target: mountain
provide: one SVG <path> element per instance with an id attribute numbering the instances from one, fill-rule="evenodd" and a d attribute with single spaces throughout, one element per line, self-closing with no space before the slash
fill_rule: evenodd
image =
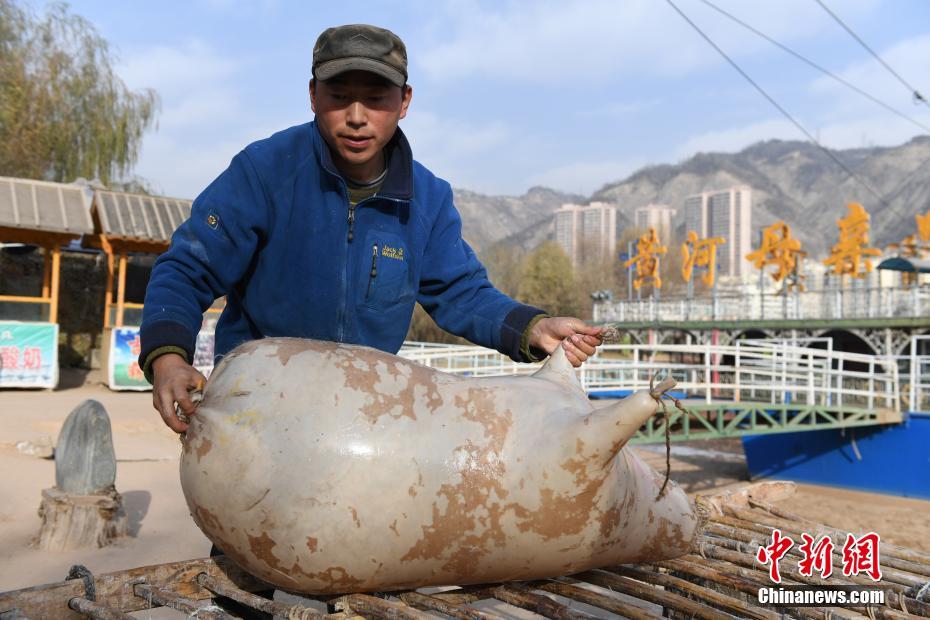
<path id="1" fill-rule="evenodd" d="M 930 136 L 920 136 L 900 146 L 834 150 L 829 152 L 856 174 L 852 177 L 822 150 L 808 142 L 773 140 L 756 143 L 737 153 L 700 153 L 677 165 L 659 165 L 641 169 L 623 181 L 606 185 L 590 198 L 617 204 L 628 218 L 634 209 L 652 202 L 663 203 L 679 209 L 677 220 L 682 221 L 681 207 L 686 196 L 703 191 L 743 184 L 752 187 L 753 229 L 757 230 L 778 220 L 786 221 L 806 248 L 817 255 L 825 254 L 837 238 L 836 220 L 845 216 L 848 202 L 860 202 L 871 215 L 873 244 L 882 247 L 914 232 L 914 215 L 930 209 Z"/>
<path id="2" fill-rule="evenodd" d="M 656 202 L 678 209 L 675 224 L 680 227 L 683 222 L 682 204 L 687 195 L 744 184 L 753 188 L 753 231 L 781 219 L 787 222 L 809 252 L 823 257 L 837 238 L 836 220 L 846 215 L 846 203 L 859 201 L 871 215 L 873 245 L 881 248 L 914 232 L 914 215 L 930 210 L 930 136 L 919 136 L 900 146 L 833 150 L 829 152 L 866 184 L 866 188 L 819 148 L 809 142 L 773 140 L 756 143 L 736 153 L 700 153 L 680 163 L 645 167 L 619 182 L 608 183 L 588 198 L 536 186 L 520 197 L 488 196 L 460 189 L 454 190 L 456 203 L 464 220 L 464 236 L 479 250 L 495 243 L 515 244 L 527 250 L 554 235 L 553 212 L 564 202 L 604 201 L 618 205 L 621 225 L 630 226 L 635 208 Z"/>
<path id="3" fill-rule="evenodd" d="M 542 187 L 533 187 L 521 196 L 489 196 L 462 189 L 453 189 L 454 202 L 463 219 L 463 236 L 476 251 L 481 251 L 511 235 L 521 233 L 530 229 L 551 227 L 554 211 L 567 202 L 586 202 L 586 197 L 573 194 L 569 194 Z M 546 238 L 545 234 L 537 241 L 533 245 Z M 551 231 L 543 230 L 548 235 Z"/>

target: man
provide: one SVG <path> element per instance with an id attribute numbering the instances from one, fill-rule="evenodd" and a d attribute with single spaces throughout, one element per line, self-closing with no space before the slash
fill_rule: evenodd
<path id="1" fill-rule="evenodd" d="M 141 331 L 140 365 L 153 385 L 153 403 L 167 425 L 179 434 L 188 427 L 175 414 L 175 402 L 188 416 L 195 411 L 187 392 L 203 383 L 204 377 L 190 365 L 203 311 L 224 294 L 228 302 L 216 328 L 216 354 L 221 357 L 243 341 L 272 336 L 290 336 L 363 344 L 396 354 L 402 344 L 417 300 L 442 328 L 522 361 L 536 361 L 561 346 L 576 367 L 586 360 L 601 342 L 598 330 L 573 317 L 548 317 L 542 310 L 516 302 L 494 288 L 472 250 L 461 237 L 461 220 L 453 205 L 451 187 L 414 160 L 398 122 L 405 117 L 412 98 L 404 43 L 390 31 L 363 24 L 328 29 L 321 34 L 314 48 L 310 94 L 315 121 L 288 129 L 246 147 L 229 166 L 194 202 L 190 219 L 174 233 L 171 248 L 156 261 L 146 294 Z"/>

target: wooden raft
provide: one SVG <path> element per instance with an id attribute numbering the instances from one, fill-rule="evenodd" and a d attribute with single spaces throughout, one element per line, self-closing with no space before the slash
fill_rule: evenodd
<path id="1" fill-rule="evenodd" d="M 770 483 L 698 500 L 708 520 L 693 552 L 678 559 L 647 564 L 609 567 L 549 580 L 502 584 L 487 584 L 448 589 L 310 597 L 326 604 L 326 612 L 308 605 L 272 601 L 250 593 L 272 587 L 248 575 L 224 557 L 163 564 L 97 575 L 76 571 L 69 580 L 0 594 L 0 620 L 19 618 L 129 618 L 128 612 L 166 606 L 202 619 L 235 618 L 211 603 L 213 595 L 227 596 L 257 610 L 290 619 L 395 619 L 410 620 L 443 617 L 485 620 L 512 618 L 517 607 L 542 617 L 575 620 L 598 618 L 751 618 L 770 620 L 781 618 L 826 619 L 930 617 L 930 554 L 883 543 L 881 549 L 882 581 L 877 585 L 866 577 L 843 577 L 838 570 L 827 580 L 802 576 L 797 569 L 797 546 L 780 562 L 783 585 L 876 585 L 885 591 L 885 605 L 869 607 L 783 607 L 758 605 L 757 590 L 771 586 L 766 569 L 754 559 L 758 546 L 767 544 L 773 527 L 799 541 L 802 532 L 833 537 L 835 566 L 841 566 L 841 549 L 847 533 L 814 523 L 780 510 L 767 501 L 791 490 L 785 483 Z"/>

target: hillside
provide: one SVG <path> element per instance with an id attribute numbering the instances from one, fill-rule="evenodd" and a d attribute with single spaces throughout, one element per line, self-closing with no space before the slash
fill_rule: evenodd
<path id="1" fill-rule="evenodd" d="M 587 199 L 537 187 L 520 197 L 486 196 L 465 190 L 455 190 L 456 203 L 463 215 L 466 237 L 479 249 L 501 241 L 528 249 L 553 235 L 552 213 L 563 202 L 605 201 L 619 205 L 622 223 L 630 223 L 635 208 L 654 202 L 678 208 L 677 223 L 682 221 L 681 205 L 687 195 L 743 183 L 753 188 L 753 230 L 782 219 L 788 222 L 809 251 L 822 256 L 836 240 L 835 220 L 845 215 L 847 202 L 860 202 L 872 216 L 873 243 L 882 247 L 914 232 L 914 214 L 930 210 L 930 136 L 920 136 L 900 146 L 837 150 L 831 152 L 881 196 L 881 202 L 817 147 L 807 142 L 772 140 L 756 143 L 737 153 L 700 153 L 679 164 L 650 166 L 637 171 L 624 180 L 607 184 Z"/>
<path id="2" fill-rule="evenodd" d="M 550 227 L 554 211 L 564 203 L 586 201 L 585 197 L 541 187 L 533 187 L 521 196 L 489 196 L 462 189 L 453 189 L 455 204 L 463 219 L 463 237 L 478 251 L 485 249 L 491 245 L 511 235 L 534 229 Z"/>

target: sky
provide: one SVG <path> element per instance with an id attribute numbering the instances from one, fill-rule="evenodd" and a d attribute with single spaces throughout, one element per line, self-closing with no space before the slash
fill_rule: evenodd
<path id="1" fill-rule="evenodd" d="M 157 128 L 146 135 L 135 173 L 164 195 L 194 199 L 246 144 L 312 119 L 307 90 L 314 40 L 324 28 L 363 21 L 394 30 L 407 45 L 413 102 L 401 126 L 410 139 L 415 158 L 456 187 L 485 193 L 519 195 L 536 184 L 587 195 L 609 182 L 619 181 L 645 165 L 681 162 L 697 152 L 734 151 L 764 139 L 804 139 L 803 135 L 744 79 L 663 0 L 517 1 L 438 0 L 325 2 L 304 0 L 163 0 L 159 2 L 92 0 L 71 0 L 72 11 L 89 19 L 111 44 L 118 58 L 117 73 L 131 89 L 155 88 L 162 104 Z M 673 0 L 707 35 L 826 146 L 836 148 L 900 144 L 927 131 L 849 90 L 721 15 L 699 0 Z M 715 4 L 928 127 L 930 106 L 915 104 L 910 93 L 813 0 L 714 0 Z M 930 0 L 823 0 L 902 77 L 930 99 Z"/>

